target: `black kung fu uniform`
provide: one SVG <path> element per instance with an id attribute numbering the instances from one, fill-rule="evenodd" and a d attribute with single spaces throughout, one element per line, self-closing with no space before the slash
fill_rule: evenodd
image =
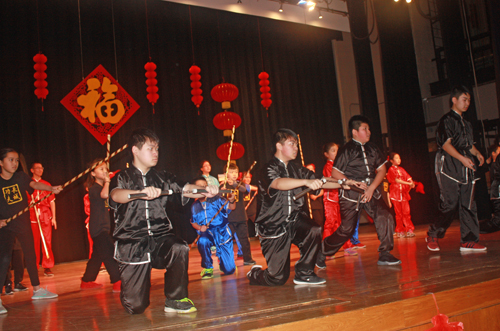
<path id="1" fill-rule="evenodd" d="M 115 259 L 119 262 L 122 285 L 120 297 L 122 304 L 130 314 L 141 313 L 149 306 L 151 268 L 166 269 L 164 276 L 164 293 L 167 298 L 173 300 L 179 300 L 188 296 L 188 269 L 189 247 L 186 242 L 174 235 L 172 226 L 166 212 L 166 204 L 169 199 L 176 199 L 180 200 L 178 196 L 162 196 L 153 200 L 137 199 L 124 204 L 119 204 L 110 199 L 110 205 L 115 211 L 115 220 L 116 226 L 114 231 L 115 245 Z M 177 193 L 182 192 L 180 186 L 173 182 L 173 178 L 152 168 L 145 175 L 132 165 L 131 168 L 125 169 L 113 178 L 112 187 L 121 189 L 140 190 L 150 186 L 159 188 L 163 191 L 170 189 Z"/>
<path id="2" fill-rule="evenodd" d="M 479 228 L 477 214 L 476 204 L 474 200 L 474 187 L 475 183 L 474 172 L 470 169 L 466 168 L 459 160 L 450 155 L 442 148 L 446 141 L 450 140 L 453 147 L 461 154 L 473 160 L 473 156 L 470 151 L 473 146 L 473 133 L 471 124 L 455 111 L 451 110 L 441 118 L 438 124 L 436 134 L 436 140 L 438 148 L 435 160 L 435 170 L 440 190 L 440 201 L 439 208 L 442 214 L 429 228 L 428 232 L 428 236 L 435 238 L 443 238 L 448 228 L 451 224 L 454 218 L 455 213 L 458 207 L 461 231 L 461 243 L 479 241 Z"/>
<path id="3" fill-rule="evenodd" d="M 268 266 L 266 270 L 254 268 L 248 275 L 251 285 L 277 286 L 285 284 L 290 274 L 290 248 L 292 243 L 298 246 L 300 251 L 300 258 L 295 265 L 295 278 L 299 280 L 314 275 L 314 266 L 321 242 L 321 229 L 302 210 L 305 197 L 293 201 L 293 196 L 301 192 L 304 188 L 300 187 L 289 191 L 278 190 L 270 187 L 273 181 L 280 178 L 315 179 L 313 172 L 292 162 L 285 163 L 275 157 L 260 171 L 258 185 L 259 189 L 258 204 L 258 215 L 256 219 L 257 228 L 260 239 L 262 251 Z M 314 194 L 320 194 L 318 189 Z"/>
<path id="4" fill-rule="evenodd" d="M 341 214 L 341 224 L 336 232 L 324 239 L 323 244 L 323 253 L 326 255 L 334 255 L 354 233 L 360 213 L 364 209 L 374 221 L 378 237 L 380 241 L 379 252 L 390 252 L 393 248 L 393 236 L 395 224 L 393 217 L 381 197 L 380 193 L 377 188 L 369 202 L 365 203 L 360 202 L 358 210 L 356 209 L 359 193 L 349 190 L 339 190 L 339 202 Z M 352 139 L 340 149 L 334 163 L 334 168 L 351 180 L 367 182 L 368 187 L 376 176 L 376 171 L 385 164 L 386 161 L 378 147 L 370 141 L 364 144 Z"/>

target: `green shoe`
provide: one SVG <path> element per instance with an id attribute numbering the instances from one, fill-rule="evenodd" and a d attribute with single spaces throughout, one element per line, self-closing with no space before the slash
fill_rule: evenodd
<path id="1" fill-rule="evenodd" d="M 179 300 L 174 300 L 166 299 L 165 304 L 164 311 L 167 312 L 187 313 L 196 312 L 197 310 L 193 303 L 190 299 L 186 298 Z"/>
<path id="2" fill-rule="evenodd" d="M 203 281 L 205 279 L 209 279 L 213 278 L 213 268 L 207 268 L 209 269 L 204 268 L 200 274 Z"/>

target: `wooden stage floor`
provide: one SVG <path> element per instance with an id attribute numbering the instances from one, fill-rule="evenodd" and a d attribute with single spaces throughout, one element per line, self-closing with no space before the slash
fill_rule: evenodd
<path id="1" fill-rule="evenodd" d="M 189 295 L 199 311 L 189 314 L 172 314 L 163 312 L 163 271 L 152 270 L 151 306 L 142 315 L 128 315 L 120 305 L 119 294 L 112 292 L 107 273 L 101 273 L 96 281 L 105 284 L 103 289 L 81 291 L 79 287 L 86 261 L 58 264 L 53 269 L 55 277 L 44 277 L 40 270 L 42 285 L 59 294 L 58 299 L 31 301 L 31 292 L 17 292 L 11 296 L 1 296 L 8 313 L 0 316 L 0 330 L 192 330 L 247 330 L 261 328 L 272 328 L 278 330 L 337 330 L 424 330 L 431 327 L 430 318 L 437 314 L 431 292 L 436 294 L 440 312 L 460 321 L 469 308 L 478 310 L 478 301 L 490 307 L 499 305 L 500 269 L 500 233 L 481 235 L 481 242 L 489 247 L 487 252 L 463 254 L 459 251 L 459 227 L 455 222 L 441 242 L 441 252 L 431 252 L 426 249 L 425 236 L 427 226 L 418 226 L 415 239 L 396 239 L 393 254 L 401 259 L 404 264 L 397 266 L 377 266 L 378 242 L 373 224 L 360 227 L 360 239 L 368 248 L 358 250 L 359 255 L 344 257 L 341 251 L 335 259 L 327 261 L 327 269 L 317 273 L 328 280 L 324 286 L 299 286 L 293 284 L 293 268 L 290 279 L 284 286 L 271 288 L 249 285 L 245 275 L 250 268 L 237 259 L 237 272 L 233 275 L 223 277 L 217 269 L 214 279 L 201 281 L 200 276 L 200 258 L 196 248 L 191 249 L 189 272 L 190 276 Z M 258 264 L 265 265 L 258 241 L 251 241 L 253 255 Z M 292 247 L 292 264 L 298 259 L 298 250 Z M 24 285 L 29 285 L 29 279 L 25 273 Z M 465 330 L 480 330 L 472 328 L 465 325 Z"/>

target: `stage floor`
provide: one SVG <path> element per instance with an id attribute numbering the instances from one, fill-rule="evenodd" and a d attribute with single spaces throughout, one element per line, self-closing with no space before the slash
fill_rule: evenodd
<path id="1" fill-rule="evenodd" d="M 500 278 L 500 233 L 481 235 L 481 243 L 488 247 L 488 252 L 462 254 L 459 250 L 460 233 L 456 221 L 449 230 L 445 239 L 440 240 L 441 252 L 431 252 L 426 249 L 425 234 L 428 226 L 417 226 L 415 238 L 395 239 L 394 255 L 402 260 L 402 266 L 377 266 L 379 242 L 372 224 L 360 226 L 360 240 L 367 245 L 366 249 L 359 249 L 357 256 L 344 256 L 340 251 L 334 259 L 327 261 L 327 270 L 317 271 L 318 275 L 327 279 L 327 284 L 322 286 L 301 286 L 293 284 L 293 269 L 289 280 L 284 286 L 271 288 L 249 285 L 246 275 L 251 266 L 243 266 L 243 260 L 237 260 L 237 272 L 231 276 L 222 276 L 218 269 L 211 280 L 200 280 L 200 257 L 196 248 L 191 249 L 189 272 L 189 298 L 193 300 L 199 311 L 189 314 L 173 314 L 163 312 L 163 271 L 152 270 L 151 306 L 142 315 L 128 315 L 120 305 L 119 294 L 113 292 L 107 273 L 101 273 L 96 281 L 105 284 L 103 289 L 80 291 L 79 284 L 87 261 L 58 264 L 53 269 L 55 277 L 44 277 L 40 268 L 41 285 L 59 294 L 58 299 L 31 301 L 31 290 L 2 297 L 3 304 L 8 310 L 8 314 L 0 316 L 0 330 L 188 330 L 192 329 L 245 330 L 276 326 L 285 323 L 307 320 L 329 315 L 358 310 L 426 295 L 431 308 L 435 306 L 430 293 L 437 293 L 493 280 Z M 259 264 L 266 266 L 258 241 L 251 241 L 253 257 Z M 298 258 L 298 249 L 294 246 L 291 253 L 292 265 Z M 29 278 L 25 273 L 24 285 L 29 285 Z M 379 316 L 388 319 L 392 316 Z"/>

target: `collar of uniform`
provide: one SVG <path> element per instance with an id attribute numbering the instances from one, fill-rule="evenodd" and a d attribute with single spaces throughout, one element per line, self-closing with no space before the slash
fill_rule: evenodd
<path id="1" fill-rule="evenodd" d="M 353 138 L 352 137 L 352 141 L 356 143 L 357 144 L 361 145 L 362 146 L 366 144 L 364 143 L 362 143 Z"/>
<path id="2" fill-rule="evenodd" d="M 140 169 L 136 167 L 132 164 L 131 163 L 131 167 L 135 173 L 141 175 L 141 176 L 145 176 L 150 172 L 151 168 L 147 171 L 149 172 L 143 173 Z"/>
<path id="3" fill-rule="evenodd" d="M 287 164 L 285 164 L 285 162 L 278 158 L 279 157 L 274 156 L 275 160 L 276 160 L 286 168 L 287 168 Z"/>
<path id="4" fill-rule="evenodd" d="M 461 118 L 462 120 L 463 117 L 464 116 L 460 114 L 453 109 L 451 109 L 451 112 L 455 114 Z"/>

